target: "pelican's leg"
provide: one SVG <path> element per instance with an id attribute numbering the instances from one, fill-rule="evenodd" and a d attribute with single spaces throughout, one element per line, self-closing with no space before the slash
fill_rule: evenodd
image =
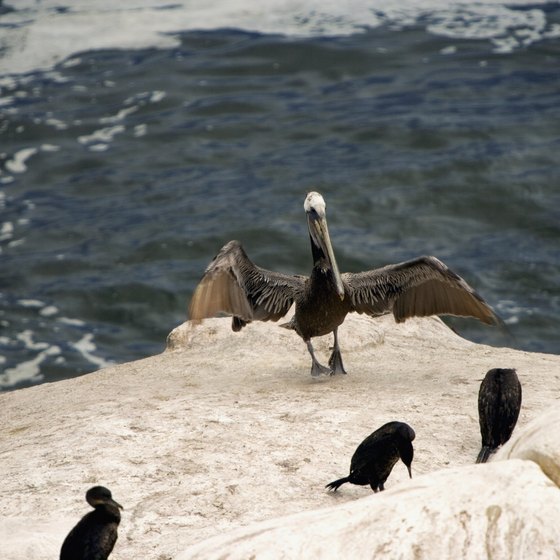
<path id="1" fill-rule="evenodd" d="M 333 332 L 334 336 L 334 344 L 332 353 L 328 363 L 332 370 L 332 374 L 345 374 L 347 373 L 344 368 L 341 355 L 340 350 L 338 343 L 337 328 L 335 328 Z"/>
<path id="2" fill-rule="evenodd" d="M 318 377 L 324 375 L 332 375 L 333 371 L 329 368 L 324 366 L 319 363 L 315 356 L 314 350 L 310 340 L 307 340 L 306 342 L 308 350 L 311 356 L 312 360 L 311 377 Z"/>

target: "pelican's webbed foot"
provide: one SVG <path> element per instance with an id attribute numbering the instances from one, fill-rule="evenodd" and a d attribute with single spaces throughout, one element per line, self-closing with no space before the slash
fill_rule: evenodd
<path id="1" fill-rule="evenodd" d="M 326 367 L 319 363 L 315 356 L 315 354 L 311 342 L 306 340 L 307 347 L 312 359 L 311 376 L 314 377 L 318 377 L 326 375 L 332 375 L 333 373 L 332 368 Z"/>
<path id="2" fill-rule="evenodd" d="M 333 375 L 336 374 L 345 374 L 347 373 L 343 365 L 341 354 L 339 348 L 334 348 L 328 363 L 331 369 Z"/>
<path id="3" fill-rule="evenodd" d="M 323 365 L 318 362 L 319 361 L 314 360 L 312 363 L 311 372 L 311 376 L 314 377 L 318 377 L 328 375 L 333 375 L 333 372 L 330 367 L 323 366 Z"/>
<path id="4" fill-rule="evenodd" d="M 333 374 L 345 374 L 347 373 L 343 365 L 341 354 L 338 342 L 338 333 L 336 327 L 333 332 L 334 337 L 334 341 L 333 350 L 328 362 Z"/>

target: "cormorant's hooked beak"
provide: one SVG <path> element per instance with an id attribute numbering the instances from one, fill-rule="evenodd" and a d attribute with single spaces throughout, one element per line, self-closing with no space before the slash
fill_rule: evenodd
<path id="1" fill-rule="evenodd" d="M 323 254 L 326 259 L 331 270 L 335 287 L 340 299 L 343 300 L 345 294 L 344 287 L 335 257 L 329 235 L 326 218 L 312 211 L 307 213 L 308 219 L 308 225 L 309 231 L 312 241 L 315 245 Z"/>
<path id="2" fill-rule="evenodd" d="M 399 454 L 401 459 L 407 468 L 410 479 L 412 476 L 411 467 L 414 455 L 414 450 L 411 441 L 406 442 L 402 442 L 399 444 L 397 444 L 399 450 Z M 413 440 L 415 436 L 414 432 L 412 430 L 412 434 L 408 436 Z"/>
<path id="3" fill-rule="evenodd" d="M 92 505 L 100 505 L 100 504 L 112 506 L 116 508 L 118 508 L 122 510 L 124 509 L 123 506 L 116 502 L 114 499 L 110 498 L 104 498 L 106 499 L 97 500 L 94 502 L 92 502 Z"/>
<path id="4" fill-rule="evenodd" d="M 87 501 L 89 502 L 92 507 L 96 507 L 100 505 L 107 505 L 124 510 L 123 506 L 110 497 L 101 497 L 103 498 L 92 499 Z"/>

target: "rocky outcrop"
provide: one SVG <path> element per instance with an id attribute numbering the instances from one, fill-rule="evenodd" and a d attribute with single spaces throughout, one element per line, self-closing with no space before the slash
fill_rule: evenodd
<path id="1" fill-rule="evenodd" d="M 560 549 L 553 529 L 558 526 L 558 440 L 545 435 L 559 422 L 542 417 L 560 395 L 560 357 L 478 345 L 460 338 L 437 319 L 418 319 L 397 326 L 389 316 L 375 321 L 362 316 L 349 316 L 338 333 L 348 375 L 316 381 L 309 376 L 310 360 L 304 344 L 295 334 L 272 323 L 255 323 L 234 334 L 227 319 L 208 320 L 194 330 L 187 323 L 170 334 L 170 350 L 159 355 L 76 378 L 0 395 L 0 475 L 0 544 L 2 560 L 44 560 L 56 558 L 64 536 L 88 509 L 83 496 L 95 483 L 108 487 L 125 509 L 111 560 L 146 558 L 160 560 L 211 557 L 219 547 L 223 558 L 254 550 L 257 558 L 277 558 L 284 552 L 294 558 L 328 557 L 329 550 L 339 558 L 367 557 L 374 550 L 377 557 L 428 558 L 528 558 L 531 545 L 545 557 Z M 377 427 L 390 420 L 406 421 L 416 431 L 412 481 L 401 462 L 395 466 L 383 493 L 372 495 L 370 488 L 345 485 L 335 493 L 325 491 L 325 484 L 348 473 L 350 458 L 357 445 Z M 512 441 L 496 454 L 491 464 L 473 465 L 480 447 L 477 408 L 478 387 L 487 370 L 494 367 L 515 367 L 523 386 L 523 406 Z M 331 338 L 325 337 L 314 344 L 320 359 L 326 361 Z"/>
<path id="2" fill-rule="evenodd" d="M 296 559 L 380 559 L 425 560 L 460 558 L 464 560 L 499 559 L 557 558 L 560 547 L 560 534 L 557 529 L 560 518 L 560 491 L 532 461 L 512 460 L 501 463 L 494 463 L 441 470 L 402 484 L 391 490 L 336 507 L 308 512 L 257 524 L 198 544 L 178 556 L 176 560 Z"/>

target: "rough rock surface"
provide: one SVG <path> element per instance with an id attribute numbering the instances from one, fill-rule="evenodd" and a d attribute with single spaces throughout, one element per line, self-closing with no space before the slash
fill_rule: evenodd
<path id="1" fill-rule="evenodd" d="M 427 560 L 456 558 L 478 560 L 485 558 L 520 560 L 531 558 L 556 558 L 560 547 L 560 535 L 556 527 L 560 512 L 560 491 L 532 461 L 511 460 L 507 462 L 445 469 L 402 484 L 391 490 L 339 506 L 307 512 L 265 522 L 202 542 L 178 556 L 177 560 L 246 559 L 250 558 L 267 559 L 396 559 Z"/>
<path id="2" fill-rule="evenodd" d="M 500 551 L 550 539 L 551 546 L 558 546 L 548 528 L 558 526 L 557 489 L 532 461 L 498 461 L 507 446 L 487 465 L 473 465 L 480 445 L 477 411 L 478 388 L 483 375 L 492 367 L 516 367 L 524 390 L 521 415 L 513 438 L 520 434 L 519 446 L 510 457 L 530 458 L 532 444 L 521 437 L 521 431 L 555 403 L 560 391 L 560 357 L 478 345 L 461 339 L 437 319 L 417 319 L 397 326 L 390 317 L 374 320 L 361 316 L 349 316 L 338 333 L 348 374 L 314 382 L 309 375 L 310 360 L 304 345 L 296 335 L 271 323 L 255 323 L 233 334 L 228 319 L 207 320 L 193 331 L 185 324 L 170 335 L 172 351 L 77 378 L 0 395 L 0 474 L 0 540 L 3 560 L 55 559 L 65 535 L 88 509 L 84 491 L 96 484 L 106 485 L 125 508 L 112 560 L 139 558 L 166 560 L 183 557 L 191 544 L 262 521 L 280 527 L 277 517 L 301 513 L 322 534 L 330 531 L 317 520 L 340 507 L 335 527 L 342 540 L 335 546 L 346 546 L 360 522 L 353 509 L 384 503 L 390 511 L 403 512 L 403 524 L 395 527 L 401 540 L 410 535 L 407 523 L 426 530 L 425 542 L 467 543 L 486 531 L 484 539 Z M 333 495 L 323 485 L 347 473 L 351 455 L 362 439 L 388 420 L 404 420 L 416 430 L 413 481 L 409 481 L 405 466 L 398 462 L 386 484 L 387 492 L 373 496 L 369 488 L 346 485 Z M 527 503 L 525 524 L 519 532 L 528 540 L 507 539 L 507 528 L 518 529 L 510 509 L 534 500 L 537 493 L 542 507 Z M 425 500 L 430 487 L 438 491 L 428 509 L 419 511 L 417 520 L 406 505 L 408 493 Z M 495 477 L 511 481 L 509 502 L 500 503 L 494 496 Z M 304 537 L 294 530 L 283 534 L 281 544 L 299 547 Z M 330 336 L 315 343 L 321 361 L 326 362 Z M 552 440 L 549 455 L 558 466 L 558 439 Z M 484 501 L 475 517 L 477 495 Z M 451 483 L 459 498 L 446 486 Z M 453 551 L 460 558 L 463 547 Z"/>

